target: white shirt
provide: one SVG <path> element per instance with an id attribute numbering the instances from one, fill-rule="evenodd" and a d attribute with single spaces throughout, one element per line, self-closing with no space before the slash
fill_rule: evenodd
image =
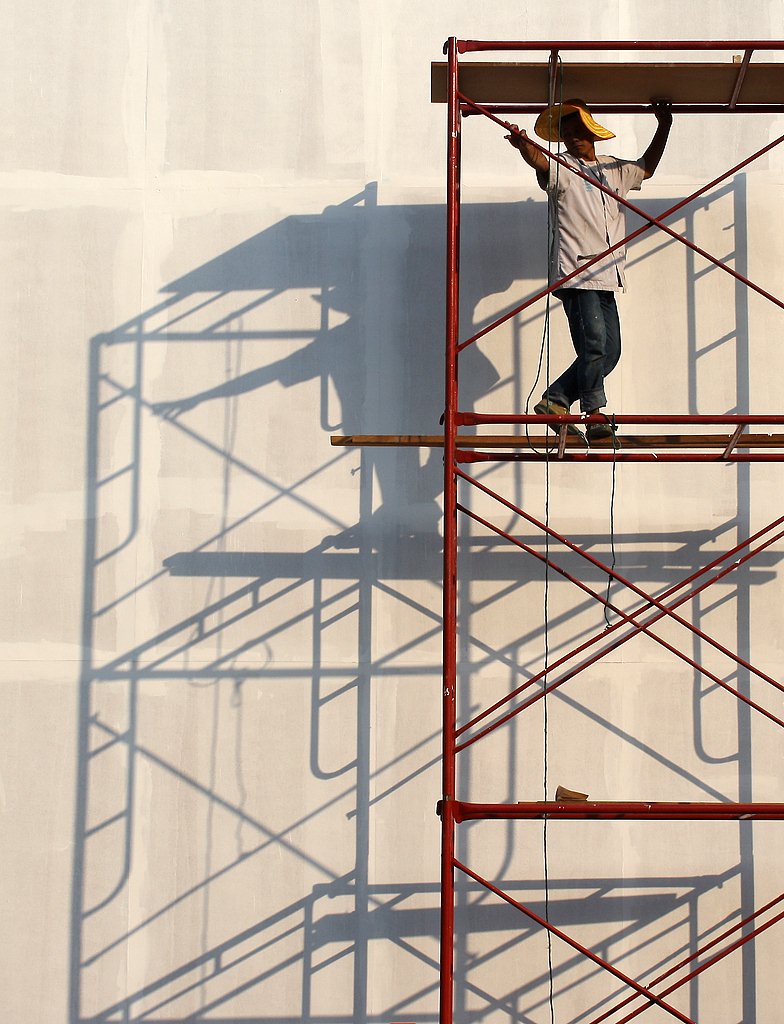
<path id="1" fill-rule="evenodd" d="M 551 266 L 552 280 L 560 279 L 623 238 L 626 233 L 625 207 L 597 188 L 551 159 L 548 173 L 539 175 L 540 185 L 547 190 L 551 206 L 551 217 L 556 226 L 556 238 Z M 595 162 L 583 161 L 564 153 L 563 160 L 593 177 L 622 197 L 641 187 L 645 170 L 644 161 L 626 161 L 610 155 L 598 156 Z M 564 287 L 618 291 L 625 290 L 625 246 L 616 250 L 584 273 L 570 280 Z"/>

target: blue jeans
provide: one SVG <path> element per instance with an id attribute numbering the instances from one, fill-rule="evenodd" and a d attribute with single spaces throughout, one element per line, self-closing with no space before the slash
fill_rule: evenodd
<path id="1" fill-rule="evenodd" d="M 607 404 L 603 381 L 618 363 L 621 352 L 620 324 L 613 291 L 598 291 L 575 288 L 562 288 L 553 293 L 562 301 L 568 321 L 576 358 L 563 374 L 547 388 L 546 397 L 569 408 L 579 398 L 581 412 L 590 412 Z"/>

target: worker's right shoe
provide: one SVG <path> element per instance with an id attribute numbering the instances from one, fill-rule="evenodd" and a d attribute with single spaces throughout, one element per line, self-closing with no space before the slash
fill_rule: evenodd
<path id="1" fill-rule="evenodd" d="M 597 422 L 588 424 L 586 431 L 586 439 L 590 445 L 605 442 L 612 442 L 612 447 L 617 448 L 621 447 L 620 439 L 616 435 L 616 424 L 608 422 Z"/>
<path id="2" fill-rule="evenodd" d="M 541 415 L 566 415 L 570 412 L 566 406 L 545 397 L 544 397 L 534 406 L 534 413 Z M 575 424 L 570 423 L 566 427 L 568 436 L 569 435 L 583 438 L 583 434 Z M 548 427 L 556 433 L 560 432 L 560 425 L 556 423 L 549 423 Z"/>

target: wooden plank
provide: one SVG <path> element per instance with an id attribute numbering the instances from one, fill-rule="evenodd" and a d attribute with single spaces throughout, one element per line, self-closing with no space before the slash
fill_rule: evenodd
<path id="1" fill-rule="evenodd" d="M 579 97 L 596 108 L 604 104 L 648 104 L 655 98 L 667 98 L 676 104 L 725 105 L 729 108 L 738 78 L 739 66 L 731 62 L 718 63 L 563 63 L 563 98 Z M 477 103 L 520 103 L 547 104 L 549 87 L 548 63 L 482 62 L 461 62 L 459 66 L 459 90 Z M 741 107 L 745 104 L 772 104 L 784 108 L 784 63 L 752 63 L 748 65 L 736 102 Z M 433 62 L 431 66 L 431 103 L 447 102 L 447 66 L 445 62 Z"/>
<path id="2" fill-rule="evenodd" d="M 676 448 L 705 449 L 720 448 L 726 450 L 734 436 L 730 434 L 671 434 L 667 435 L 641 434 L 618 434 L 624 449 L 645 449 Z M 506 449 L 551 447 L 557 452 L 559 445 L 559 436 L 552 433 L 531 435 L 458 435 L 456 443 L 458 448 L 501 448 Z M 444 441 L 443 435 L 332 435 L 330 439 L 332 447 L 419 447 L 442 448 Z M 784 447 L 784 433 L 759 433 L 755 434 L 744 434 L 735 447 L 739 449 L 775 449 Z M 583 449 L 587 446 L 583 439 L 568 434 L 565 443 L 565 449 Z"/>

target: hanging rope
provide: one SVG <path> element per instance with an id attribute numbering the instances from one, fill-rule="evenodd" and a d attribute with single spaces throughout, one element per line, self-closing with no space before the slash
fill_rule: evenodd
<path id="1" fill-rule="evenodd" d="M 545 444 L 545 523 L 544 600 L 543 614 L 544 620 L 544 674 L 541 685 L 546 689 L 548 681 L 549 655 L 549 596 L 550 516 L 550 459 L 551 445 Z M 527 414 L 530 400 L 538 382 L 541 369 L 543 349 L 545 354 L 546 393 L 549 394 L 551 379 L 550 318 L 551 293 L 547 293 L 545 315 L 537 376 L 526 403 Z M 558 203 L 551 201 L 551 193 L 548 187 L 547 258 L 547 275 L 548 289 L 552 284 L 553 271 L 558 231 Z M 547 801 L 549 762 L 549 732 L 548 699 L 546 694 L 543 700 L 543 799 Z M 548 107 L 552 109 L 555 101 L 556 81 L 558 82 L 559 102 L 563 101 L 563 75 L 562 62 L 559 55 L 553 54 L 550 59 L 550 90 Z M 549 923 L 550 919 L 549 853 L 548 848 L 548 820 L 545 815 L 543 822 L 543 865 L 545 905 L 544 919 Z M 554 982 L 552 936 L 548 928 L 547 933 L 548 972 L 548 998 L 551 1024 L 555 1022 L 554 1007 Z M 555 162 L 555 194 L 557 198 L 560 164 Z M 556 152 L 560 155 L 561 148 L 559 135 Z"/>
<path id="2" fill-rule="evenodd" d="M 550 466 L 551 446 L 545 442 L 545 541 L 543 615 L 544 653 L 544 669 L 542 685 L 546 690 L 548 679 L 549 645 Z M 608 607 L 616 562 L 615 537 L 615 508 L 617 477 L 617 451 L 620 446 L 615 437 L 616 423 L 613 415 L 609 420 L 611 424 L 613 444 L 612 479 L 609 514 L 611 561 L 605 601 L 604 614 L 607 627 L 611 626 Z M 543 328 L 535 379 L 525 401 L 525 414 L 529 413 L 531 400 L 541 379 L 543 366 L 548 394 L 551 381 L 550 318 L 552 293 L 547 292 Z M 558 202 L 551 199 L 552 191 L 548 188 L 547 243 L 547 286 L 552 286 L 558 233 Z M 563 65 L 559 55 L 553 54 L 550 59 L 550 90 L 548 107 L 553 108 L 557 88 L 559 104 L 563 102 Z M 548 837 L 548 820 L 546 815 L 543 820 L 544 919 L 550 923 L 550 891 Z M 549 746 L 548 698 L 546 694 L 543 701 L 543 800 L 548 798 Z M 554 1024 L 554 981 L 552 937 L 548 930 L 547 935 L 550 1022 Z M 555 161 L 555 195 L 557 198 L 560 164 Z M 526 422 L 526 438 L 531 448 L 530 425 Z M 560 156 L 561 146 L 559 137 L 556 152 Z M 548 143 L 548 151 L 552 152 L 552 145 Z M 558 66 L 553 70 L 554 60 Z"/>

